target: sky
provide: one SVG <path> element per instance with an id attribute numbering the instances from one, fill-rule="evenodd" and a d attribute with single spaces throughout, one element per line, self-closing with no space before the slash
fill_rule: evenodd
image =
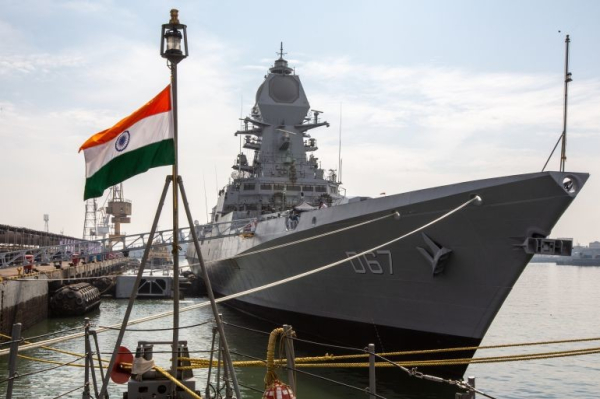
<path id="1" fill-rule="evenodd" d="M 0 182 L 0 223 L 43 230 L 43 214 L 49 214 L 49 231 L 79 237 L 83 234 L 85 162 L 78 149 L 88 137 L 115 124 L 155 96 L 169 81 L 169 71 L 159 54 L 161 25 L 168 22 L 170 8 L 177 8 L 188 29 L 189 55 L 179 66 L 180 169 L 194 218 L 204 224 L 208 211 L 216 202 L 218 189 L 227 184 L 240 143 L 233 133 L 240 127 L 238 117 L 249 114 L 257 90 L 283 41 L 285 56 L 300 77 L 312 108 L 320 110 L 332 126 L 310 132 L 317 140 L 323 169 L 338 169 L 339 131 L 342 135 L 342 181 L 348 195 L 377 196 L 478 179 L 540 171 L 562 130 L 565 33 L 571 36 L 570 70 L 574 76 L 569 88 L 567 170 L 592 173 L 588 183 L 551 233 L 553 237 L 570 237 L 583 244 L 600 239 L 600 50 L 600 2 L 594 1 L 328 1 L 277 2 L 267 1 L 124 1 L 0 0 Z M 121 229 L 130 234 L 149 231 L 169 167 L 160 167 L 124 182 L 124 196 L 133 202 L 132 222 Z M 164 211 L 158 229 L 171 228 L 170 212 Z M 547 169 L 557 170 L 560 162 L 556 153 Z"/>

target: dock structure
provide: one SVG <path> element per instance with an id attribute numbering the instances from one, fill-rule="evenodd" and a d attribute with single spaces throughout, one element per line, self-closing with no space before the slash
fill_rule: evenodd
<path id="1" fill-rule="evenodd" d="M 58 262 L 54 265 L 38 265 L 26 272 L 23 266 L 0 269 L 0 333 L 10 334 L 13 324 L 18 323 L 25 329 L 48 317 L 48 307 L 51 284 L 59 286 L 81 278 L 90 278 L 120 272 L 130 264 L 131 260 L 127 258 L 118 258 L 97 262 L 72 264 L 68 262 Z"/>
<path id="2" fill-rule="evenodd" d="M 15 226 L 0 224 L 0 252 L 4 252 L 15 251 L 23 249 L 30 249 L 34 247 L 38 247 L 73 244 L 84 240 L 69 236 Z"/>

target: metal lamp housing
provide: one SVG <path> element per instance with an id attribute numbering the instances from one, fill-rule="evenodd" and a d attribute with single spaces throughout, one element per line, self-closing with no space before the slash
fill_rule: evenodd
<path id="1" fill-rule="evenodd" d="M 186 25 L 180 24 L 163 24 L 161 34 L 161 56 L 176 64 L 188 56 L 188 47 Z M 183 47 L 181 42 L 183 39 Z"/>

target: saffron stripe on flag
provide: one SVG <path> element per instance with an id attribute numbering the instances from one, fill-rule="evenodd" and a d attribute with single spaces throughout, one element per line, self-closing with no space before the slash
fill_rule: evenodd
<path id="1" fill-rule="evenodd" d="M 164 89 L 155 97 L 132 114 L 126 117 L 110 128 L 95 134 L 91 137 L 80 147 L 79 151 L 106 143 L 115 138 L 124 131 L 141 120 L 150 116 L 161 113 L 171 111 L 171 96 L 170 85 L 169 85 Z"/>

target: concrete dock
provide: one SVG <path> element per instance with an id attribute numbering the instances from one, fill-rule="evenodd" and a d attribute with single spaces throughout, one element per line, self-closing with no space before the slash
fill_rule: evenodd
<path id="1" fill-rule="evenodd" d="M 70 279 L 92 277 L 119 273 L 130 264 L 131 258 L 119 258 L 99 262 L 87 263 L 70 266 L 68 262 L 62 262 L 59 268 L 52 265 L 36 265 L 32 273 L 24 273 L 24 267 L 15 267 L 0 269 L 0 333 L 10 334 L 13 323 L 22 323 L 24 330 L 48 317 L 48 308 L 50 288 L 49 284 L 57 285 L 68 284 Z"/>

